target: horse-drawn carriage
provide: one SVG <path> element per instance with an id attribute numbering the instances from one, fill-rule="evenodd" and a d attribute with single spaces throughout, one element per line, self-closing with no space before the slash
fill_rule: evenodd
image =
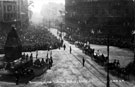
<path id="1" fill-rule="evenodd" d="M 98 49 L 97 51 L 91 48 L 90 45 L 86 45 L 86 43 L 77 42 L 74 44 L 78 47 L 82 49 L 83 53 L 85 53 L 87 55 L 91 56 L 91 59 L 95 61 L 97 63 L 105 68 L 105 70 L 109 69 L 110 73 L 112 73 L 112 74 L 125 79 L 129 79 L 129 76 L 132 71 L 133 67 L 133 64 L 131 64 L 125 67 L 121 67 L 119 62 L 120 61 L 115 59 L 113 62 L 108 62 L 109 60 L 108 61 L 108 57 L 104 56 L 104 54 L 102 54 Z"/>

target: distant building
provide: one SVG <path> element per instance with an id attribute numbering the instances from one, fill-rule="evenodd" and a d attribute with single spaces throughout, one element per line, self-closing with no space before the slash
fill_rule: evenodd
<path id="1" fill-rule="evenodd" d="M 120 35 L 124 36 L 126 35 L 128 36 L 131 32 L 133 28 L 134 12 L 134 6 L 133 0 L 66 0 L 65 3 L 66 14 L 65 18 L 66 24 L 67 27 L 72 29 L 72 31 L 76 31 L 76 30 L 80 29 L 80 31 L 82 31 L 86 33 L 88 33 L 92 30 L 93 30 L 97 33 L 99 31 L 103 33 L 107 33 L 109 29 L 109 31 L 113 32 L 112 34 L 116 35 Z"/>
<path id="2" fill-rule="evenodd" d="M 2 1 L 0 1 L 0 13 L 2 13 Z M 0 20 L 2 20 L 3 16 L 2 18 L 2 14 L 0 14 Z"/>
<path id="3" fill-rule="evenodd" d="M 28 4 L 28 0 L 21 0 L 21 13 L 20 11 L 21 17 L 21 25 L 27 27 L 29 23 L 29 17 Z"/>
<path id="4" fill-rule="evenodd" d="M 27 0 L 1 0 L 0 3 L 0 26 L 2 30 L 7 30 L 12 27 L 10 26 L 14 24 L 14 26 L 15 24 L 17 28 L 21 28 L 21 24 L 26 20 L 28 19 L 28 11 L 27 11 L 23 9 L 26 8 L 28 10 L 27 7 L 28 9 L 27 5 L 27 3 L 28 5 Z M 27 6 L 24 6 L 25 5 Z"/>

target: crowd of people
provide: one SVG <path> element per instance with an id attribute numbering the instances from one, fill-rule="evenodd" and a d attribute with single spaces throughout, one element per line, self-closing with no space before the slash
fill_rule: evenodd
<path id="1" fill-rule="evenodd" d="M 48 31 L 48 29 L 41 27 L 36 27 L 38 28 L 26 29 L 22 31 L 18 31 L 17 29 L 17 32 L 22 44 L 22 50 L 25 51 L 31 51 L 40 50 L 55 49 L 59 47 L 60 45 L 60 40 L 58 39 Z M 7 34 L 9 33 L 0 33 L 0 42 L 1 50 L 4 46 L 6 41 Z"/>
<path id="2" fill-rule="evenodd" d="M 67 39 L 69 41 L 73 42 L 74 44 L 75 41 L 79 41 L 84 42 L 88 41 L 92 44 L 105 45 L 107 45 L 108 44 L 108 40 L 107 36 L 104 35 L 100 36 L 98 35 L 97 37 L 96 35 L 94 36 L 95 35 L 91 36 L 93 35 L 85 37 L 81 36 L 79 36 L 72 34 L 73 35 L 68 35 L 64 38 Z M 121 38 L 110 36 L 109 39 L 109 43 L 110 46 L 114 46 L 122 48 L 127 48 L 133 50 L 132 47 L 133 49 L 133 45 L 132 38 Z"/>
<path id="3" fill-rule="evenodd" d="M 54 49 L 58 48 L 60 44 L 60 40 L 59 40 L 46 29 L 34 29 L 26 31 L 20 36 L 23 46 L 27 48 L 24 50 L 30 50 L 28 49 L 35 50 L 35 49 L 38 50 L 36 49 L 41 50 Z"/>
<path id="4" fill-rule="evenodd" d="M 19 83 L 19 79 L 21 81 L 23 81 L 24 78 L 28 80 L 29 80 L 29 78 L 33 77 L 40 74 L 41 73 L 45 72 L 46 70 L 51 68 L 53 65 L 53 58 L 52 53 L 50 53 L 50 57 L 49 57 L 47 52 L 47 56 L 44 58 L 36 58 L 36 59 L 34 58 L 32 53 L 29 55 L 24 53 L 20 59 L 15 60 L 12 62 L 4 62 L 2 66 L 0 68 L 2 70 L 9 70 L 11 73 L 9 75 L 11 74 L 11 76 L 13 75 L 16 79 L 16 85 L 20 84 Z M 4 78 L 3 76 L 2 78 Z"/>

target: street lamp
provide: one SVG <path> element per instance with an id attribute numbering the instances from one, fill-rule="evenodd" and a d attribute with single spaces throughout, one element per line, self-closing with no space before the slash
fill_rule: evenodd
<path id="1" fill-rule="evenodd" d="M 108 57 L 107 62 L 108 66 L 107 64 L 107 87 L 110 87 L 110 83 L 109 72 L 109 33 L 108 31 L 107 40 L 107 57 Z"/>
<path id="2" fill-rule="evenodd" d="M 135 29 L 132 34 L 133 36 L 133 43 L 134 55 L 134 63 L 135 61 Z"/>
<path id="3" fill-rule="evenodd" d="M 61 17 L 65 16 L 65 13 L 67 12 L 60 10 L 59 11 L 61 15 Z M 62 32 L 63 24 L 62 21 L 60 25 L 61 31 L 61 40 L 62 38 Z M 64 20 L 63 19 L 63 21 L 64 21 Z"/>
<path id="4" fill-rule="evenodd" d="M 110 87 L 110 83 L 109 70 L 109 45 L 110 31 L 111 26 L 112 27 L 110 22 L 111 22 L 114 17 L 112 14 L 111 15 L 107 9 L 104 9 L 105 13 L 109 16 L 106 17 L 109 19 L 107 23 L 109 25 L 106 25 L 108 29 L 107 36 L 107 59 L 108 57 L 107 62 L 107 82 L 106 87 Z"/>
<path id="5" fill-rule="evenodd" d="M 110 41 L 109 38 L 110 40 L 110 30 L 108 30 L 107 34 L 106 32 L 107 44 L 107 80 L 106 87 L 110 87 L 110 83 L 109 70 L 109 47 L 110 43 L 109 45 Z M 104 26 L 106 30 L 107 29 L 111 27 L 110 25 L 106 25 Z"/>

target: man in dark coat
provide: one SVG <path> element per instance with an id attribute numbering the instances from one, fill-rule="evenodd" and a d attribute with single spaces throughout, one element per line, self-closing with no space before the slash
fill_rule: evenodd
<path id="1" fill-rule="evenodd" d="M 19 77 L 19 72 L 17 71 L 15 71 L 16 83 L 17 86 L 19 83 L 19 79 L 20 75 Z"/>
<path id="2" fill-rule="evenodd" d="M 64 51 L 66 49 L 66 45 L 64 43 L 63 49 L 64 47 Z"/>
<path id="3" fill-rule="evenodd" d="M 71 45 L 70 48 L 70 55 L 72 51 Z"/>
<path id="4" fill-rule="evenodd" d="M 82 60 L 83 66 L 84 68 L 85 61 L 84 56 Z"/>

